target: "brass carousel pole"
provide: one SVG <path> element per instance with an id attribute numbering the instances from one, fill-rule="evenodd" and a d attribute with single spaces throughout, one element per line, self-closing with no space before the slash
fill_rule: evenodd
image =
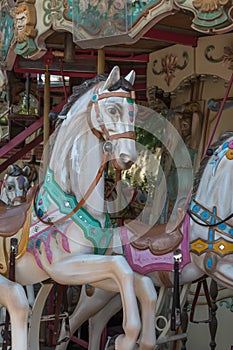
<path id="1" fill-rule="evenodd" d="M 45 77 L 44 90 L 44 133 L 43 144 L 44 150 L 49 139 L 50 131 L 49 113 L 50 111 L 50 74 L 48 69 L 48 65 L 46 65 Z M 45 173 L 48 163 L 48 159 L 49 155 L 47 149 L 44 153 L 43 162 L 43 175 L 45 175 Z"/>
<path id="2" fill-rule="evenodd" d="M 98 52 L 98 59 L 97 74 L 103 74 L 105 70 L 105 53 L 103 49 L 99 49 Z"/>

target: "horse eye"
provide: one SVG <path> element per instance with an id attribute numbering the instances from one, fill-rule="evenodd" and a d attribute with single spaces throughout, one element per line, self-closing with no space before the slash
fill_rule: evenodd
<path id="1" fill-rule="evenodd" d="M 113 106 L 108 106 L 107 111 L 107 113 L 112 120 L 113 122 L 117 122 L 120 117 L 120 112 L 117 107 Z"/>
<path id="2" fill-rule="evenodd" d="M 109 114 L 114 115 L 116 115 L 117 111 L 117 109 L 115 108 L 109 108 L 108 110 Z"/>
<path id="3" fill-rule="evenodd" d="M 14 190 L 14 186 L 12 185 L 8 185 L 7 187 L 8 191 L 13 191 Z"/>

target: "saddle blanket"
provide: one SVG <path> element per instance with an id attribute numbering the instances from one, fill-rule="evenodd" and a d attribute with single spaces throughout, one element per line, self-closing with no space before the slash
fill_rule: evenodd
<path id="1" fill-rule="evenodd" d="M 172 251 L 169 253 L 160 256 L 152 254 L 149 249 L 141 250 L 136 249 L 129 243 L 133 237 L 133 233 L 128 229 L 124 225 L 121 229 L 121 239 L 125 249 L 125 254 L 128 262 L 133 270 L 142 274 L 146 274 L 150 272 L 157 271 L 174 271 L 174 256 Z M 189 246 L 189 219 L 186 214 L 182 229 L 183 234 L 183 238 L 182 242 L 178 248 L 181 249 L 182 255 L 182 261 L 179 265 L 180 271 L 187 264 L 191 261 L 190 257 Z"/>

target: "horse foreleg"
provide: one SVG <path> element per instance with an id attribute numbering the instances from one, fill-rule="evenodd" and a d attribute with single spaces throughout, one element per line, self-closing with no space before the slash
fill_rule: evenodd
<path id="1" fill-rule="evenodd" d="M 49 276 L 59 283 L 69 285 L 74 284 L 78 285 L 89 284 L 94 285 L 95 283 L 102 282 L 101 289 L 106 289 L 106 290 L 120 292 L 123 308 L 123 327 L 125 334 L 119 336 L 116 340 L 116 350 L 133 350 L 139 333 L 141 324 L 140 321 L 139 312 L 134 287 L 134 273 L 123 256 L 107 256 L 87 255 L 67 254 L 61 253 L 63 258 L 59 259 L 56 256 L 55 262 L 50 264 L 47 258 L 43 243 L 38 251 L 42 265 Z M 109 290 L 109 285 L 105 288 L 105 283 L 102 283 L 107 280 L 115 281 L 111 285 Z M 54 244 L 53 239 L 50 245 Z"/>
<path id="2" fill-rule="evenodd" d="M 10 281 L 6 279 L 2 276 L 0 276 L 0 286 L 1 290 L 0 297 L 0 303 L 5 306 L 8 311 L 10 317 L 11 325 L 11 337 L 12 345 L 11 350 L 23 350 L 27 349 L 27 328 L 28 320 L 29 306 L 24 289 L 22 286 L 14 282 Z"/>
<path id="3" fill-rule="evenodd" d="M 157 294 L 154 285 L 152 281 L 149 277 L 141 275 L 136 273 L 135 276 L 135 291 L 141 306 L 141 314 L 142 328 L 139 341 L 139 350 L 154 350 L 156 344 L 155 329 L 155 310 L 157 298 Z"/>

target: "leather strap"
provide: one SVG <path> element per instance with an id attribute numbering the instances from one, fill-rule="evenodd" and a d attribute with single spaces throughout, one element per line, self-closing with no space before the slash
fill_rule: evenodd
<path id="1" fill-rule="evenodd" d="M 169 273 L 166 271 L 158 271 L 159 278 L 161 282 L 165 287 L 170 288 L 173 286 L 173 285 L 169 277 Z"/>
<path id="2" fill-rule="evenodd" d="M 208 288 L 207 282 L 206 278 L 202 279 L 203 280 L 198 281 L 196 289 L 194 298 L 192 304 L 190 314 L 190 322 L 195 323 L 208 323 L 211 321 L 210 316 L 208 320 L 194 320 L 194 317 L 195 309 L 200 292 L 201 288 L 201 286 L 202 284 L 209 309 L 210 311 L 212 302 L 211 301 Z M 209 311 L 209 315 L 211 315 L 210 313 Z"/>
<path id="3" fill-rule="evenodd" d="M 115 181 L 112 186 L 110 190 L 106 193 L 105 198 L 106 199 L 108 199 L 116 187 L 116 186 L 118 182 L 119 180 L 120 182 L 121 176 L 121 170 L 117 170 L 116 175 Z"/>

